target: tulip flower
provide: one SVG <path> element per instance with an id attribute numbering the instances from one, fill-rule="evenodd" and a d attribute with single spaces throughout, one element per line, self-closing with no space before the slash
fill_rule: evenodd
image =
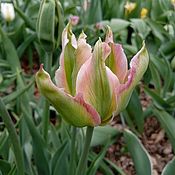
<path id="1" fill-rule="evenodd" d="M 9 22 L 13 21 L 15 17 L 15 13 L 14 8 L 12 3 L 1 3 L 1 13 L 3 18 L 8 22 Z"/>
<path id="2" fill-rule="evenodd" d="M 72 26 L 76 26 L 79 22 L 79 16 L 70 16 L 70 22 Z"/>
<path id="3" fill-rule="evenodd" d="M 146 18 L 148 13 L 148 9 L 146 8 L 142 8 L 141 11 L 140 16 L 142 19 Z"/>
<path id="4" fill-rule="evenodd" d="M 108 29 L 105 42 L 102 42 L 100 38 L 96 43 L 93 50 L 90 45 L 86 43 L 86 35 L 82 32 L 77 41 L 71 30 L 70 23 L 64 30 L 62 36 L 62 52 L 60 56 L 60 66 L 55 75 L 56 85 L 52 82 L 48 73 L 44 70 L 42 65 L 36 75 L 36 81 L 40 92 L 44 95 L 67 122 L 78 127 L 103 125 L 111 120 L 113 116 L 119 114 L 127 105 L 133 90 L 140 80 L 148 67 L 149 57 L 144 43 L 140 51 L 131 59 L 129 71 L 126 56 L 121 45 L 113 43 L 113 35 L 111 30 L 108 26 Z"/>
<path id="5" fill-rule="evenodd" d="M 127 1 L 124 7 L 125 8 L 127 13 L 131 13 L 136 7 L 136 3 L 130 2 Z"/>

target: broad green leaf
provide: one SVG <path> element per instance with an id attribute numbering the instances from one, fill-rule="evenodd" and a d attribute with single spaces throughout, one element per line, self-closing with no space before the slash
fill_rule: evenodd
<path id="1" fill-rule="evenodd" d="M 102 19 L 102 14 L 101 1 L 97 0 L 93 0 L 93 2 L 92 0 L 89 8 L 88 15 L 87 23 L 89 24 L 93 24 L 101 21 Z"/>
<path id="2" fill-rule="evenodd" d="M 169 41 L 165 43 L 162 43 L 161 48 L 160 46 L 160 51 L 164 53 L 166 55 L 170 55 L 175 53 L 175 41 L 173 40 L 171 41 Z"/>
<path id="3" fill-rule="evenodd" d="M 89 168 L 88 169 L 87 175 L 95 175 L 97 170 L 99 167 L 103 159 L 110 144 L 110 143 L 109 139 L 108 141 L 104 147 L 101 151 L 102 152 L 98 153 L 96 157 L 92 162 Z"/>
<path id="4" fill-rule="evenodd" d="M 172 73 L 173 73 L 171 69 L 169 61 L 165 58 L 167 57 L 164 57 L 165 66 L 167 69 L 166 70 L 166 74 L 164 76 L 164 83 L 163 92 L 163 96 L 164 98 L 166 94 L 169 89 L 170 86 L 172 81 L 173 81 L 173 77 L 174 78 Z"/>
<path id="5" fill-rule="evenodd" d="M 22 44 L 17 48 L 17 52 L 20 59 L 21 58 L 28 46 L 36 39 L 37 35 L 35 34 L 31 34 L 33 35 L 30 35 L 27 37 L 26 38 Z"/>
<path id="6" fill-rule="evenodd" d="M 126 175 L 122 169 L 114 163 L 108 159 L 106 158 L 105 157 L 105 162 L 107 162 L 115 171 L 116 172 L 120 174 L 121 175 Z"/>
<path id="7" fill-rule="evenodd" d="M 107 144 L 105 143 L 110 140 L 111 139 L 112 139 L 120 134 L 120 132 L 116 129 L 108 125 L 104 126 L 99 126 L 94 128 L 93 137 L 92 136 L 91 146 L 103 145 Z"/>
<path id="8" fill-rule="evenodd" d="M 160 175 L 174 175 L 175 171 L 175 159 L 172 160 L 167 164 L 163 170 L 162 174 Z"/>
<path id="9" fill-rule="evenodd" d="M 131 117 L 132 121 L 133 119 L 136 126 L 137 127 L 139 132 L 143 132 L 144 122 L 144 120 L 142 108 L 137 92 L 134 90 L 129 103 L 126 109 L 129 115 L 129 117 Z"/>
<path id="10" fill-rule="evenodd" d="M 160 75 L 153 62 L 151 60 L 149 66 L 151 72 L 152 80 L 154 84 L 156 91 L 160 93 L 161 87 L 161 80 Z"/>
<path id="11" fill-rule="evenodd" d="M 10 140 L 12 144 L 14 150 L 15 150 L 14 152 L 16 163 L 18 170 L 18 174 L 20 175 L 24 175 L 24 163 L 23 159 L 22 150 L 16 130 L 12 120 L 6 108 L 6 107 L 1 98 L 0 99 L 0 113 L 4 123 L 8 131 Z"/>
<path id="12" fill-rule="evenodd" d="M 21 95 L 27 91 L 34 83 L 34 81 L 31 82 L 25 87 L 15 91 L 15 92 L 12 93 L 4 97 L 3 100 L 4 103 L 7 104 L 12 101 L 14 100 Z"/>
<path id="13" fill-rule="evenodd" d="M 169 138 L 172 145 L 174 152 L 175 150 L 175 131 L 174 133 L 175 129 L 175 119 L 170 114 L 165 111 L 161 111 L 156 109 L 153 110 L 155 111 L 153 111 L 156 117 L 161 124 L 163 128 L 167 134 L 168 138 Z"/>
<path id="14" fill-rule="evenodd" d="M 35 27 L 32 23 L 29 17 L 27 17 L 23 11 L 18 7 L 17 7 L 16 3 L 14 7 L 19 16 L 24 20 L 26 26 L 30 28 L 30 29 L 35 31 Z"/>
<path id="15" fill-rule="evenodd" d="M 114 163 L 108 159 L 107 158 L 103 158 L 105 159 L 101 161 L 99 169 L 106 175 L 114 175 L 115 172 L 115 174 L 126 175 L 123 170 Z M 98 155 L 96 153 L 92 152 L 89 154 L 89 158 L 92 162 Z M 113 170 L 114 171 L 111 171 L 111 167 Z"/>
<path id="16" fill-rule="evenodd" d="M 139 33 L 139 34 L 143 40 L 146 38 L 150 31 L 150 28 L 143 19 L 139 19 L 135 18 L 136 19 L 131 19 L 131 23 L 132 21 L 131 25 L 135 30 L 135 31 Z"/>
<path id="17" fill-rule="evenodd" d="M 43 139 L 36 128 L 32 120 L 31 119 L 30 113 L 26 110 L 24 106 L 22 106 L 22 110 L 24 114 L 24 118 L 28 127 L 30 133 L 32 137 L 33 145 L 33 150 L 35 163 L 37 167 L 38 173 L 44 175 L 50 175 L 50 171 L 48 159 L 48 153 L 47 146 L 44 141 Z"/>
<path id="18" fill-rule="evenodd" d="M 4 174 L 8 174 L 9 170 L 10 172 L 11 167 L 10 163 L 4 160 L 0 160 L 0 170 L 2 173 L 2 174 L 6 175 Z"/>
<path id="19" fill-rule="evenodd" d="M 152 166 L 151 161 L 148 154 L 146 150 L 143 146 L 139 140 L 136 135 L 135 135 L 130 131 L 126 129 L 124 132 L 124 140 L 130 153 L 133 160 L 136 172 L 137 175 L 152 175 Z"/>
<path id="20" fill-rule="evenodd" d="M 12 69 L 13 73 L 16 73 L 17 68 L 18 69 L 20 70 L 20 64 L 19 60 L 15 47 L 12 42 L 8 37 L 6 34 L 6 32 L 5 34 L 1 28 L 0 29 L 0 36 L 2 37 L 3 41 L 3 46 L 6 57 L 6 58 L 8 62 L 11 67 L 11 71 Z"/>
<path id="21" fill-rule="evenodd" d="M 113 32 L 116 33 L 122 31 L 122 30 L 127 28 L 130 24 L 131 23 L 127 21 L 122 19 L 113 18 L 112 20 L 111 18 L 110 26 Z"/>
<path id="22" fill-rule="evenodd" d="M 165 36 L 166 32 L 163 27 L 164 26 L 162 26 L 149 18 L 147 18 L 146 21 L 150 27 L 152 31 L 152 32 L 162 43 L 165 39 Z"/>
<path id="23" fill-rule="evenodd" d="M 54 155 L 52 161 L 52 175 L 64 174 L 66 175 L 68 171 L 68 167 L 65 166 L 66 164 L 67 159 L 66 158 L 69 152 L 68 147 L 69 149 L 68 144 L 69 143 L 68 140 L 65 140 L 64 144 L 63 142 L 62 144 L 58 149 Z"/>
<path id="24" fill-rule="evenodd" d="M 153 101 L 153 104 L 154 102 L 156 106 L 162 109 L 168 109 L 172 107 L 162 98 L 152 90 L 151 90 L 147 87 L 145 85 L 144 90 L 148 95 L 152 97 Z"/>

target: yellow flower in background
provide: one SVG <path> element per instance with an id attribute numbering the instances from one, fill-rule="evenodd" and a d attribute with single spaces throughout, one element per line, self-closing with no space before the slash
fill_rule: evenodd
<path id="1" fill-rule="evenodd" d="M 127 1 L 127 2 L 124 7 L 125 7 L 127 13 L 131 13 L 136 7 L 136 3 L 130 2 Z"/>
<path id="2" fill-rule="evenodd" d="M 175 9 L 175 0 L 171 0 L 171 2 Z"/>
<path id="3" fill-rule="evenodd" d="M 148 11 L 148 9 L 144 8 L 142 8 L 141 11 L 140 16 L 142 19 L 146 17 L 147 17 Z"/>

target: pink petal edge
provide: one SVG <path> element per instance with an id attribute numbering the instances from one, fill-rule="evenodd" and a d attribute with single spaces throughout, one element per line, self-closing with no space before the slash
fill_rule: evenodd
<path id="1" fill-rule="evenodd" d="M 97 111 L 89 104 L 85 102 L 83 98 L 83 94 L 82 93 L 78 93 L 74 98 L 74 100 L 85 108 L 88 113 L 92 116 L 92 121 L 94 124 L 94 126 L 97 126 L 101 124 L 101 119 Z"/>

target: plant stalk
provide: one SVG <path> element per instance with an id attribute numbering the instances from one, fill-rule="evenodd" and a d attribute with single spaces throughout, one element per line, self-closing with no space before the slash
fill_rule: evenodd
<path id="1" fill-rule="evenodd" d="M 87 166 L 87 160 L 90 147 L 90 145 L 93 133 L 94 127 L 89 127 L 88 125 L 86 132 L 86 136 L 83 150 L 79 163 L 77 169 L 76 175 L 85 175 L 86 170 Z"/>

